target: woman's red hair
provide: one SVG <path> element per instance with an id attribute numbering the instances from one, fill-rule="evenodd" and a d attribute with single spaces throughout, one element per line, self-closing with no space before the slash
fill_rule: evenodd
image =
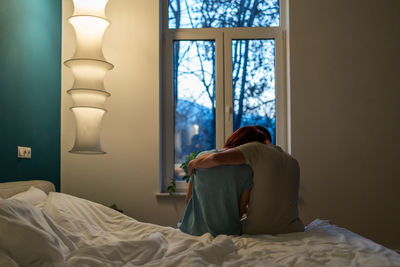
<path id="1" fill-rule="evenodd" d="M 236 147 L 250 142 L 254 142 L 257 141 L 263 143 L 266 141 L 267 137 L 264 133 L 254 126 L 244 126 L 235 131 L 226 141 L 224 148 L 228 148 L 227 149 Z"/>

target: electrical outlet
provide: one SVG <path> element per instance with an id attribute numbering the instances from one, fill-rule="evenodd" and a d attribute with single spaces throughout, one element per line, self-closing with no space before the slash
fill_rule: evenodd
<path id="1" fill-rule="evenodd" d="M 31 147 L 27 147 L 17 146 L 17 157 L 20 158 L 31 158 Z"/>

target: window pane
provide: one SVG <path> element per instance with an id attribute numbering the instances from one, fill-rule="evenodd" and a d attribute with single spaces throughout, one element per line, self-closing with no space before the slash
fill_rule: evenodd
<path id="1" fill-rule="evenodd" d="M 279 0 L 169 0 L 169 7 L 168 12 L 170 29 L 187 28 L 210 28 L 233 27 L 255 27 L 280 26 L 280 11 Z"/>
<path id="2" fill-rule="evenodd" d="M 214 149 L 216 136 L 215 117 L 215 41 L 174 41 L 174 67 L 173 75 L 175 104 L 175 177 L 178 179 L 183 176 L 183 171 L 179 167 L 189 154 L 194 151 L 200 151 Z"/>
<path id="3" fill-rule="evenodd" d="M 243 126 L 250 125 L 261 125 L 265 127 L 270 131 L 273 143 L 275 144 L 276 113 L 275 112 L 276 99 L 275 88 L 275 40 L 232 40 L 232 67 L 233 71 L 232 76 L 233 85 L 234 127 L 234 131 Z"/>

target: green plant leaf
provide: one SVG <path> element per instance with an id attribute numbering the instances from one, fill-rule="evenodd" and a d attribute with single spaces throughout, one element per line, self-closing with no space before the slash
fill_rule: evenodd
<path id="1" fill-rule="evenodd" d="M 199 152 L 195 151 L 193 152 L 192 152 L 186 157 L 186 161 L 181 164 L 180 167 L 181 168 L 184 170 L 185 174 L 185 175 L 182 179 L 186 181 L 186 183 L 188 183 L 190 179 L 190 175 L 188 175 L 188 166 L 190 161 L 196 158 Z M 176 182 L 175 178 L 172 178 L 171 181 L 170 185 L 167 188 L 168 193 L 171 195 L 176 192 Z"/>
<path id="2" fill-rule="evenodd" d="M 167 188 L 168 193 L 171 195 L 176 192 L 176 183 L 174 178 L 172 178 L 171 181 L 171 183 Z"/>

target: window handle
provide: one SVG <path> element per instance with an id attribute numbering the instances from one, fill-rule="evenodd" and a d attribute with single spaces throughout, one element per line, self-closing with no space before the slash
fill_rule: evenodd
<path id="1" fill-rule="evenodd" d="M 232 106 L 226 106 L 226 112 L 228 115 L 228 120 L 231 121 L 233 116 L 233 110 Z"/>

